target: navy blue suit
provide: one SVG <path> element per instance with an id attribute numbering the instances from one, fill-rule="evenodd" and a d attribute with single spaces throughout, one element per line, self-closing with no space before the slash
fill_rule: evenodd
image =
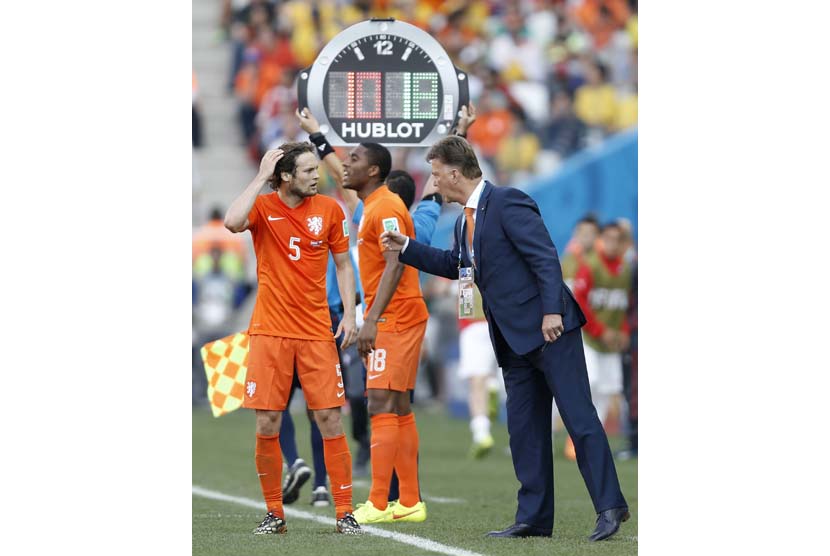
<path id="1" fill-rule="evenodd" d="M 621 491 L 606 435 L 592 403 L 582 343 L 581 327 L 587 321 L 571 292 L 563 281 L 557 253 L 534 201 L 520 190 L 508 187 L 497 188 L 486 182 L 478 204 L 473 242 L 475 261 L 474 279 L 481 293 L 493 347 L 503 373 L 507 394 L 508 429 L 515 473 L 520 484 L 516 522 L 531 525 L 545 531 L 552 531 L 554 509 L 551 429 L 552 397 L 556 402 L 562 419 L 574 442 L 578 465 L 597 513 L 613 508 L 628 507 Z M 459 266 L 470 266 L 462 215 L 455 224 L 453 249 L 444 251 L 411 240 L 399 260 L 424 272 L 457 280 Z M 541 330 L 544 314 L 562 314 L 564 332 L 555 342 L 546 345 Z"/>

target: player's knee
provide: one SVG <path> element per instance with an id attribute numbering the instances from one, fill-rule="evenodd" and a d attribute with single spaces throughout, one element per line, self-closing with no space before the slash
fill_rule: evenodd
<path id="1" fill-rule="evenodd" d="M 396 397 L 395 404 L 395 413 L 400 416 L 405 416 L 411 413 L 411 405 L 408 391 L 403 393 L 399 393 Z"/>
<path id="2" fill-rule="evenodd" d="M 277 411 L 257 411 L 256 426 L 256 430 L 257 434 L 267 436 L 272 436 L 279 433 L 281 422 L 281 412 Z"/>
<path id="3" fill-rule="evenodd" d="M 368 402 L 368 413 L 373 416 L 384 413 L 396 413 L 396 404 L 394 398 L 387 396 L 378 395 L 374 396 L 370 396 Z"/>
<path id="4" fill-rule="evenodd" d="M 342 433 L 341 414 L 339 409 L 327 409 L 315 411 L 315 419 L 323 437 L 331 437 Z"/>

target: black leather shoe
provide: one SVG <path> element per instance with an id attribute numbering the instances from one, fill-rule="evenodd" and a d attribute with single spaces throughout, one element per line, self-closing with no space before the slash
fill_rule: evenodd
<path id="1" fill-rule="evenodd" d="M 487 534 L 488 537 L 507 538 L 520 538 L 537 536 L 542 537 L 550 537 L 552 532 L 552 531 L 539 528 L 526 524 L 516 523 L 501 531 L 492 531 Z"/>
<path id="2" fill-rule="evenodd" d="M 597 515 L 596 528 L 589 538 L 590 541 L 600 541 L 608 538 L 617 532 L 621 523 L 626 521 L 630 518 L 630 514 L 627 508 L 623 507 L 606 510 Z"/>

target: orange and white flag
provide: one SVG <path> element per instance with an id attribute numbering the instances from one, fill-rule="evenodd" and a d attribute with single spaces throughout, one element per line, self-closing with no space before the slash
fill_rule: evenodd
<path id="1" fill-rule="evenodd" d="M 241 407 L 244 398 L 249 348 L 249 336 L 243 331 L 206 344 L 201 349 L 201 356 L 203 360 L 208 382 L 207 394 L 214 417 L 222 416 Z"/>

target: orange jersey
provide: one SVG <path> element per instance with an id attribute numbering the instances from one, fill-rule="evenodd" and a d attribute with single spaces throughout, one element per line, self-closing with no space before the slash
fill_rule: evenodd
<path id="1" fill-rule="evenodd" d="M 248 216 L 257 262 L 258 292 L 248 333 L 299 339 L 334 341 L 326 295 L 326 278 L 329 250 L 339 254 L 347 251 L 349 244 L 347 221 L 342 209 L 334 199 L 321 195 L 310 196 L 294 209 L 289 208 L 275 192 L 257 198 Z"/>
<path id="2" fill-rule="evenodd" d="M 386 263 L 383 252 L 380 236 L 386 230 L 397 231 L 414 239 L 415 235 L 413 221 L 401 198 L 383 185 L 368 196 L 364 201 L 364 213 L 359 225 L 358 236 L 358 249 L 360 276 L 366 300 L 366 312 L 370 309 L 374 301 Z M 378 322 L 378 331 L 401 331 L 428 319 L 428 314 L 419 285 L 417 269 L 406 264 L 395 292 Z"/>

